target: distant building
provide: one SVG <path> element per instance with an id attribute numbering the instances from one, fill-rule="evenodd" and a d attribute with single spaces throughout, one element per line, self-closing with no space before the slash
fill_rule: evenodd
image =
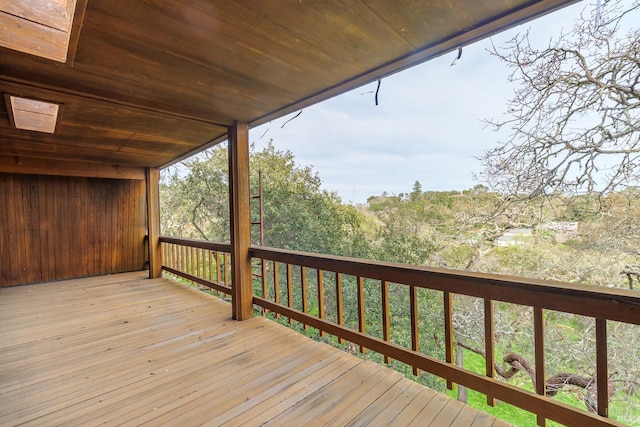
<path id="1" fill-rule="evenodd" d="M 505 231 L 503 235 L 499 237 L 494 240 L 494 246 L 505 247 L 524 244 L 525 240 L 532 237 L 533 233 L 532 229 L 528 228 L 518 228 L 514 229 L 510 229 Z"/>
<path id="2" fill-rule="evenodd" d="M 541 228 L 551 231 L 555 235 L 556 242 L 561 243 L 565 243 L 570 240 L 574 239 L 579 236 L 579 222 L 555 222 L 550 222 L 542 226 Z"/>

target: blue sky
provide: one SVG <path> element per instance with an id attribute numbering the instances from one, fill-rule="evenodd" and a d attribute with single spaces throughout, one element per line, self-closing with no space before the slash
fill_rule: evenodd
<path id="1" fill-rule="evenodd" d="M 292 150 L 299 165 L 311 165 L 321 178 L 325 189 L 337 192 L 345 203 L 364 203 L 369 196 L 381 194 L 385 191 L 396 194 L 410 191 L 415 181 L 420 181 L 424 190 L 460 190 L 470 188 L 479 183 L 472 175 L 481 171 L 480 162 L 475 158 L 498 141 L 506 139 L 506 134 L 497 134 L 485 126 L 481 119 L 502 117 L 513 89 L 507 82 L 509 71 L 499 60 L 487 53 L 491 41 L 486 40 L 464 47 L 461 59 L 451 66 L 457 52 L 452 52 L 382 80 L 377 107 L 374 101 L 375 82 L 303 110 L 302 114 L 281 128 L 284 123 L 296 114 L 292 114 L 251 130 L 250 139 L 260 150 L 271 138 L 276 148 Z M 583 2 L 493 37 L 493 42 L 500 47 L 517 32 L 531 28 L 531 37 L 546 44 L 551 36 L 570 29 L 582 10 L 588 3 Z"/>

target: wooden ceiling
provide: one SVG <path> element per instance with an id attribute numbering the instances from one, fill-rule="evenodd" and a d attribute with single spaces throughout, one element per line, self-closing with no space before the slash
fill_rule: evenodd
<path id="1" fill-rule="evenodd" d="M 255 126 L 388 75 L 573 2 L 556 0 L 334 0 L 77 0 L 67 62 L 58 62 L 0 46 L 0 91 L 4 95 L 15 95 L 62 105 L 56 132 L 51 134 L 15 129 L 11 125 L 6 104 L 0 101 L 0 157 L 27 158 L 89 162 L 138 167 L 162 167 L 225 139 L 228 126 L 236 120 Z M 6 24 L 0 40 L 18 36 Z M 0 23 L 15 16 L 0 11 Z"/>

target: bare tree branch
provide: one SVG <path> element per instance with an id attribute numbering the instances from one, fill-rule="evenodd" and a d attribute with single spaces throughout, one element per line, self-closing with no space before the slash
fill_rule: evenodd
<path id="1" fill-rule="evenodd" d="M 539 195 L 552 192 L 581 191 L 605 193 L 626 185 L 637 185 L 640 181 L 640 30 L 632 22 L 631 29 L 626 30 L 629 20 L 640 20 L 640 6 L 637 0 L 623 8 L 621 1 L 606 1 L 600 25 L 594 29 L 590 17 L 585 16 L 568 32 L 541 49 L 535 47 L 528 32 L 515 36 L 503 50 L 493 46 L 491 53 L 512 69 L 510 80 L 518 85 L 507 109 L 508 120 L 486 120 L 487 124 L 496 130 L 508 127 L 511 131 L 509 138 L 496 147 L 485 152 L 481 159 L 485 168 L 483 178 L 495 188 L 513 194 Z"/>
<path id="2" fill-rule="evenodd" d="M 594 376 L 589 377 L 578 375 L 580 374 L 562 372 L 554 375 L 545 380 L 545 392 L 547 397 L 555 397 L 560 390 L 566 386 L 575 386 L 585 390 L 583 400 L 589 411 L 594 413 L 597 412 L 597 383 Z M 505 379 L 510 379 L 519 372 L 527 373 L 535 389 L 536 382 L 535 370 L 531 363 L 524 357 L 516 353 L 509 353 L 503 359 L 503 363 L 499 363 L 496 359 L 494 363 L 496 374 Z M 482 350 L 476 348 L 458 339 L 456 345 L 480 355 L 486 359 L 486 353 Z M 614 393 L 615 389 L 613 382 L 609 381 L 608 388 L 608 393 L 610 398 Z"/>

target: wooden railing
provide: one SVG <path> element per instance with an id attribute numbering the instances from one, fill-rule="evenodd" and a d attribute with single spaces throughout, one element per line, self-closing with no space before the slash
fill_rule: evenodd
<path id="1" fill-rule="evenodd" d="M 633 291 L 457 271 L 421 267 L 252 246 L 249 253 L 260 265 L 254 279 L 253 303 L 264 312 L 270 312 L 319 330 L 322 335 L 330 334 L 354 344 L 363 352 L 368 349 L 383 355 L 386 362 L 393 359 L 413 367 L 414 371 L 422 370 L 445 379 L 449 388 L 456 384 L 463 385 L 486 395 L 489 405 L 498 400 L 509 403 L 537 415 L 538 423 L 543 425 L 547 418 L 568 425 L 593 426 L 623 425 L 608 418 L 609 387 L 597 387 L 597 415 L 545 397 L 545 316 L 549 310 L 594 318 L 595 324 L 596 384 L 608 384 L 607 321 L 640 325 L 640 295 Z M 536 394 L 494 378 L 494 302 L 504 302 L 530 307 L 533 317 L 534 355 Z M 463 295 L 480 299 L 484 308 L 485 359 L 486 363 L 484 376 L 459 367 L 454 364 L 453 295 Z M 228 245 L 162 237 L 161 241 L 166 245 L 163 270 L 229 294 L 228 281 L 224 287 L 212 272 L 224 271 L 217 260 L 215 269 L 206 267 L 198 274 L 198 260 L 219 259 L 219 254 L 229 250 Z M 443 359 L 420 352 L 420 300 L 417 295 L 425 290 L 440 294 Z M 410 343 L 401 345 L 392 339 L 390 331 L 390 287 L 405 289 L 409 295 L 405 311 L 409 313 Z M 379 288 L 379 307 L 365 307 L 365 293 L 370 291 L 375 282 Z M 373 332 L 365 316 L 373 310 L 379 314 L 381 324 L 379 330 Z M 346 299 L 356 307 L 357 319 L 344 319 Z M 193 255 L 192 250 L 203 250 L 206 255 Z M 348 281 L 351 292 L 344 290 Z M 330 293 L 331 302 L 324 300 Z"/>
<path id="2" fill-rule="evenodd" d="M 230 295 L 232 291 L 230 273 L 230 245 L 227 244 L 162 236 L 160 240 L 162 247 L 162 270 L 175 277 L 184 279 L 188 282 L 201 285 L 223 294 Z"/>

